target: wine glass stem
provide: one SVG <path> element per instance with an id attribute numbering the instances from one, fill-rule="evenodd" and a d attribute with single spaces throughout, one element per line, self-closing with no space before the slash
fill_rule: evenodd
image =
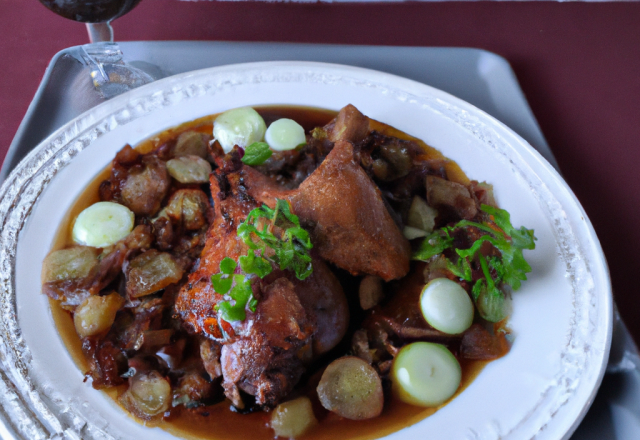
<path id="1" fill-rule="evenodd" d="M 86 27 L 88 32 L 90 41 L 91 43 L 106 42 L 113 42 L 113 30 L 109 22 L 105 22 L 101 23 L 86 23 Z"/>

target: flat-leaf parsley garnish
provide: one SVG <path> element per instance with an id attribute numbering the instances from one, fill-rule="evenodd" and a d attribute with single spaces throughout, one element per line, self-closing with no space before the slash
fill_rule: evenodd
<path id="1" fill-rule="evenodd" d="M 242 157 L 241 161 L 246 164 L 252 166 L 257 166 L 262 164 L 271 157 L 273 153 L 268 144 L 264 142 L 254 142 L 246 147 L 244 156 Z"/>
<path id="2" fill-rule="evenodd" d="M 217 308 L 220 318 L 228 322 L 241 321 L 246 318 L 246 308 L 248 303 L 250 310 L 256 311 L 257 301 L 253 296 L 251 287 L 253 280 L 265 277 L 271 273 L 274 267 L 292 271 L 298 279 L 305 280 L 313 271 L 310 253 L 312 246 L 308 232 L 301 227 L 298 217 L 292 213 L 288 202 L 277 198 L 274 210 L 265 205 L 254 209 L 249 213 L 245 221 L 238 226 L 237 234 L 249 248 L 247 255 L 240 256 L 237 262 L 227 257 L 220 262 L 220 273 L 213 275 L 211 279 L 214 290 L 226 298 L 218 304 Z"/>
<path id="3" fill-rule="evenodd" d="M 514 291 L 519 289 L 522 281 L 527 279 L 526 274 L 532 270 L 523 255 L 523 249 L 535 249 L 535 240 L 534 231 L 523 227 L 517 229 L 512 226 L 509 213 L 505 210 L 482 204 L 481 210 L 490 216 L 490 220 L 481 223 L 463 220 L 451 226 L 447 226 L 436 230 L 426 237 L 418 249 L 411 257 L 415 260 L 429 261 L 434 256 L 446 253 L 445 260 L 446 268 L 457 277 L 468 282 L 473 282 L 472 294 L 482 318 L 492 322 L 498 322 L 506 317 L 504 286 L 510 286 Z M 455 245 L 455 230 L 475 228 L 479 237 L 467 248 L 460 248 Z M 499 256 L 482 253 L 485 242 L 490 244 L 499 252 Z"/>

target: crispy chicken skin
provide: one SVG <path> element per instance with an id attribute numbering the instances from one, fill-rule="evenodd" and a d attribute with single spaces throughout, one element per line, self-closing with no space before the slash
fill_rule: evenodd
<path id="1" fill-rule="evenodd" d="M 410 245 L 397 226 L 385 206 L 378 188 L 355 160 L 352 143 L 345 141 L 338 141 L 331 152 L 317 170 L 304 181 L 297 192 L 289 198 L 294 210 L 310 231 L 312 240 L 321 257 L 356 275 L 366 274 L 375 275 L 387 280 L 400 278 L 409 272 Z"/>

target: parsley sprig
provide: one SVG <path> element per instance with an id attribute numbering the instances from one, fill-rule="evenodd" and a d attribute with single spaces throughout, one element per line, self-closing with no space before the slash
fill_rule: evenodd
<path id="1" fill-rule="evenodd" d="M 244 156 L 242 157 L 241 161 L 246 164 L 252 166 L 257 166 L 262 164 L 271 157 L 273 153 L 268 144 L 264 142 L 255 142 L 246 147 Z"/>
<path id="2" fill-rule="evenodd" d="M 468 282 L 473 282 L 472 265 L 479 267 L 482 276 L 473 283 L 472 294 L 478 310 L 483 318 L 492 322 L 498 322 L 506 317 L 504 285 L 508 285 L 515 291 L 521 287 L 521 282 L 527 279 L 526 274 L 532 270 L 523 255 L 523 249 L 535 249 L 535 240 L 534 231 L 521 226 L 518 230 L 512 226 L 509 213 L 505 210 L 482 204 L 481 210 L 491 216 L 491 220 L 481 223 L 463 220 L 451 226 L 444 227 L 433 232 L 424 239 L 419 248 L 413 255 L 412 259 L 425 261 L 450 249 L 455 251 L 453 258 L 445 258 L 447 269 L 457 277 Z M 453 232 L 461 228 L 476 228 L 483 234 L 467 249 L 455 248 Z M 500 252 L 500 256 L 486 256 L 481 253 L 481 247 L 487 241 Z"/>
<path id="3" fill-rule="evenodd" d="M 246 314 L 245 310 L 248 302 L 251 310 L 255 312 L 257 302 L 253 296 L 251 286 L 251 279 L 244 274 L 234 274 L 237 264 L 232 258 L 225 257 L 220 264 L 220 273 L 216 274 L 211 277 L 212 284 L 216 293 L 227 296 L 231 299 L 218 303 L 217 308 L 220 317 L 228 322 L 241 321 L 246 318 Z"/>
<path id="4" fill-rule="evenodd" d="M 220 262 L 220 273 L 214 274 L 211 278 L 213 288 L 218 293 L 225 296 L 225 300 L 218 303 L 217 308 L 220 318 L 228 322 L 243 321 L 246 317 L 247 304 L 254 313 L 258 304 L 252 293 L 252 281 L 258 278 L 262 279 L 271 273 L 275 265 L 281 270 L 292 270 L 298 279 L 303 280 L 311 274 L 313 269 L 309 252 L 312 246 L 308 232 L 301 227 L 297 216 L 292 213 L 288 202 L 277 198 L 274 210 L 265 205 L 251 211 L 244 222 L 238 226 L 237 234 L 249 248 L 247 255 L 240 256 L 237 262 L 227 256 Z"/>
<path id="5" fill-rule="evenodd" d="M 312 272 L 311 258 L 309 252 L 312 246 L 308 232 L 301 227 L 297 216 L 290 212 L 289 202 L 277 198 L 275 210 L 264 205 L 251 211 L 244 222 L 239 226 L 237 231 L 238 235 L 250 249 L 257 251 L 239 259 L 242 269 L 260 271 L 269 267 L 267 274 L 271 272 L 271 263 L 277 266 L 282 270 L 292 270 L 298 279 L 303 280 L 309 276 Z M 257 274 L 262 277 L 258 272 L 247 272 Z"/>

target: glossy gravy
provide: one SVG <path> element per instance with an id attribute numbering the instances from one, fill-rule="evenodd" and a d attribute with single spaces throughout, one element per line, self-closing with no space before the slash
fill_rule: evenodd
<path id="1" fill-rule="evenodd" d="M 217 404 L 188 410 L 182 406 L 172 408 L 161 421 L 145 422 L 147 426 L 157 426 L 179 437 L 190 439 L 239 440 L 249 438 L 253 440 L 270 440 L 274 438 L 273 431 L 269 428 L 270 414 L 262 412 L 239 414 L 230 410 L 230 402 L 226 401 Z M 314 391 L 320 376 L 317 372 L 309 378 L 305 388 L 314 405 L 314 411 L 320 423 L 305 434 L 299 440 L 326 439 L 370 439 L 379 438 L 414 424 L 433 414 L 439 408 L 426 408 L 409 405 L 392 397 L 386 402 L 382 413 L 379 417 L 363 421 L 348 420 L 326 410 L 320 405 Z M 98 191 L 100 183 L 110 176 L 110 164 L 89 184 L 81 195 L 74 203 L 57 232 L 52 251 L 72 245 L 71 233 L 74 218 L 84 209 L 99 200 Z M 335 116 L 337 112 L 305 107 L 255 107 L 267 123 L 283 117 L 294 119 L 304 127 L 306 131 L 318 126 L 323 126 Z M 89 371 L 82 351 L 80 339 L 76 333 L 71 313 L 61 308 L 57 301 L 50 300 L 51 310 L 58 332 L 74 361 L 81 371 Z M 188 129 L 211 134 L 214 116 L 202 118 L 165 131 L 137 145 L 136 149 L 142 152 L 149 152 Z M 442 153 L 428 146 L 421 141 L 383 124 L 374 121 L 371 127 L 386 134 L 417 141 L 425 148 L 424 159 L 445 159 Z M 488 362 L 461 360 L 462 374 L 461 384 L 453 399 L 472 382 Z M 465 184 L 469 182 L 467 177 L 453 161 L 446 161 L 444 166 L 450 179 Z M 102 390 L 118 404 L 118 396 L 126 390 L 126 385 Z M 421 290 L 423 286 L 422 277 L 412 277 L 412 285 L 407 287 Z"/>

